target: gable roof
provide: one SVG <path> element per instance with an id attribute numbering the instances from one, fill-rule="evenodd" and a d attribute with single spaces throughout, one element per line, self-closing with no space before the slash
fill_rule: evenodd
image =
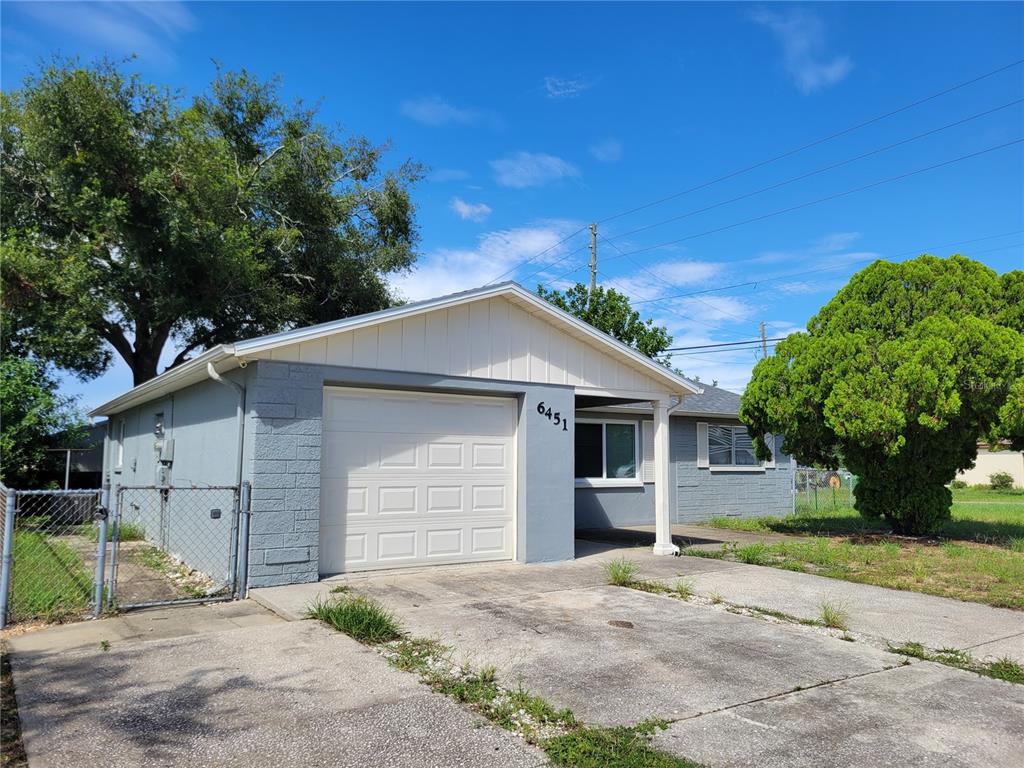
<path id="1" fill-rule="evenodd" d="M 544 319 L 553 325 L 587 340 L 596 347 L 638 369 L 672 393 L 695 394 L 701 391 L 700 386 L 678 375 L 632 348 L 609 336 L 513 282 L 506 282 L 460 292 L 316 325 L 297 328 L 269 335 L 217 346 L 102 405 L 90 412 L 90 416 L 114 414 L 208 378 L 207 365 L 212 363 L 220 372 L 235 367 L 247 360 L 264 357 L 272 350 L 361 329 L 430 312 L 488 299 L 502 297 L 528 308 L 532 314 L 545 315 Z"/>

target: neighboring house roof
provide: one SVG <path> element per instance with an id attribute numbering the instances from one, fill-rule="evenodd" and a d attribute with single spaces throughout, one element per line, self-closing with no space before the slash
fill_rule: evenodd
<path id="1" fill-rule="evenodd" d="M 711 385 L 693 382 L 695 386 L 703 387 L 703 393 L 686 396 L 681 406 L 675 409 L 673 413 L 682 415 L 707 416 L 738 417 L 741 400 L 741 396 L 733 392 Z"/>
<path id="2" fill-rule="evenodd" d="M 608 353 L 643 371 L 650 378 L 661 383 L 671 392 L 694 394 L 701 392 L 701 386 L 676 374 L 665 367 L 513 282 L 505 282 L 316 325 L 297 328 L 279 333 L 217 346 L 102 405 L 91 412 L 91 416 L 108 415 L 125 410 L 208 378 L 207 365 L 211 364 L 220 372 L 236 367 L 247 359 L 265 358 L 270 350 L 433 311 L 490 298 L 505 297 L 546 316 L 551 323 L 588 340 Z"/>

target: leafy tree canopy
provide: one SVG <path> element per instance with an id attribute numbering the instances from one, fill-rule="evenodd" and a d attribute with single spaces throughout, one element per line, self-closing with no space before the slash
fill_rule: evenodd
<path id="1" fill-rule="evenodd" d="M 580 283 L 565 291 L 549 290 L 539 285 L 537 289 L 538 295 L 551 303 L 647 356 L 655 359 L 671 345 L 672 338 L 664 327 L 656 326 L 652 319 L 641 320 L 639 313 L 632 309 L 626 296 L 612 289 L 597 287 L 592 297 L 588 287 Z"/>
<path id="2" fill-rule="evenodd" d="M 129 363 L 136 385 L 156 375 L 161 353 L 171 341 L 180 351 L 173 364 L 210 345 L 383 308 L 394 303 L 383 276 L 410 268 L 417 236 L 408 188 L 422 175 L 420 167 L 408 161 L 392 172 L 380 170 L 382 150 L 362 137 L 345 135 L 318 122 L 315 109 L 283 103 L 276 81 L 262 82 L 245 72 L 219 72 L 208 91 L 188 101 L 107 61 L 88 66 L 62 61 L 46 67 L 0 101 L 3 202 L 3 301 L 6 318 L 3 352 L 33 356 L 90 378 L 108 369 L 114 351 Z"/>
<path id="3" fill-rule="evenodd" d="M 785 436 L 784 450 L 805 463 L 834 467 L 841 462 L 859 476 L 855 506 L 865 517 L 884 517 L 899 531 L 918 534 L 935 532 L 948 517 L 952 499 L 946 484 L 975 461 L 977 438 L 992 434 L 1008 437 L 1018 446 L 1024 438 L 1024 271 L 999 275 L 983 265 L 959 255 L 944 259 L 926 255 L 900 264 L 877 261 L 857 274 L 808 324 L 807 333 L 792 334 L 777 346 L 775 354 L 759 362 L 742 400 L 741 414 L 763 459 L 770 452 L 760 435 L 779 432 Z"/>
<path id="4" fill-rule="evenodd" d="M 53 445 L 53 435 L 62 432 L 62 445 L 72 446 L 84 436 L 86 427 L 77 410 L 73 400 L 56 394 L 57 384 L 41 362 L 8 357 L 0 361 L 0 479 L 11 488 L 37 488 L 50 465 L 55 464 L 54 455 L 47 452 L 47 447 Z"/>

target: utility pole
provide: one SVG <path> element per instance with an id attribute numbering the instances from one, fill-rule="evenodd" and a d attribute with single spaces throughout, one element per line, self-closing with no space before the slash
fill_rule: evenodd
<path id="1" fill-rule="evenodd" d="M 591 275 L 590 280 L 590 290 L 591 298 L 596 291 L 597 281 L 597 224 L 593 222 L 590 226 L 591 238 L 591 242 L 590 249 L 591 253 L 590 270 Z"/>
<path id="2" fill-rule="evenodd" d="M 760 321 L 760 334 L 763 356 L 763 358 L 766 358 L 768 353 L 767 350 L 766 325 L 764 321 Z"/>

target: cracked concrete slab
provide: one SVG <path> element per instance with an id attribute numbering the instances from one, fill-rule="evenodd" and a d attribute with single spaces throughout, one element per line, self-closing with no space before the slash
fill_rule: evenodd
<path id="1" fill-rule="evenodd" d="M 328 765 L 333 767 L 454 765 L 521 768 L 547 764 L 543 753 L 420 684 L 415 676 L 394 670 L 375 652 L 316 622 L 279 623 L 144 642 L 115 642 L 107 653 L 97 649 L 69 651 L 58 655 L 12 654 L 12 664 L 25 744 L 31 768 L 89 765 L 119 766 L 223 766 L 243 768 L 278 768 L 283 765 Z"/>
<path id="2" fill-rule="evenodd" d="M 1024 687 L 927 662 L 901 667 L 673 723 L 654 737 L 654 746 L 711 767 L 790 768 L 861 768 L 865 766 L 941 766 L 945 768 L 1019 766 L 1024 735 Z"/>
<path id="3" fill-rule="evenodd" d="M 606 725 L 631 724 L 649 717 L 676 719 L 826 681 L 876 671 L 899 664 L 900 658 L 867 646 L 842 643 L 827 637 L 801 633 L 785 626 L 718 611 L 670 598 L 614 587 L 606 586 L 544 593 L 510 600 L 483 600 L 447 606 L 442 610 L 418 609 L 401 613 L 414 635 L 437 637 L 456 648 L 456 658 L 476 664 L 496 664 L 508 685 L 520 684 L 559 707 L 568 707 L 585 722 Z"/>
<path id="4" fill-rule="evenodd" d="M 715 572 L 700 570 L 690 574 L 696 592 L 702 595 L 719 594 L 725 601 L 777 610 L 802 618 L 818 618 L 823 600 L 838 604 L 848 611 L 850 630 L 897 644 L 908 641 L 920 642 L 931 648 L 951 647 L 966 648 L 1002 639 L 1003 654 L 1024 662 L 1024 612 L 907 591 L 902 591 L 760 566 L 743 565 L 737 568 Z M 683 570 L 689 571 L 694 558 L 679 558 Z"/>

